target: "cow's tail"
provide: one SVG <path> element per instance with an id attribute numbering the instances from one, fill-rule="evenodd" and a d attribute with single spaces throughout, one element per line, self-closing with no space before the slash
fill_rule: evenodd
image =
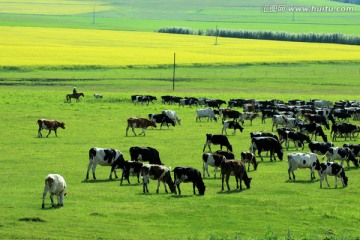
<path id="1" fill-rule="evenodd" d="M 89 161 L 93 160 L 94 156 L 96 156 L 96 152 L 95 148 L 91 148 L 89 151 Z"/>

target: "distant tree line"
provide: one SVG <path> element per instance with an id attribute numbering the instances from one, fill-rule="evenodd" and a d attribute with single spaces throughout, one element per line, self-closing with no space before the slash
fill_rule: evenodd
<path id="1" fill-rule="evenodd" d="M 285 32 L 263 31 L 240 30 L 222 29 L 207 29 L 206 31 L 198 30 L 190 28 L 176 27 L 161 27 L 157 32 L 163 33 L 184 34 L 199 35 L 214 36 L 234 38 L 260 39 L 267 40 L 291 41 L 300 42 L 307 42 L 330 43 L 344 44 L 355 45 L 360 45 L 360 36 L 350 35 L 346 35 L 339 33 L 289 33 Z"/>
<path id="2" fill-rule="evenodd" d="M 357 4 L 360 5 L 360 0 L 332 0 L 335 1 L 345 3 L 353 4 Z"/>

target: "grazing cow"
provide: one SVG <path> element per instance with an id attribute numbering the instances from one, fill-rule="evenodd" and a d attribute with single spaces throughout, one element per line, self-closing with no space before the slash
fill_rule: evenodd
<path id="1" fill-rule="evenodd" d="M 325 154 L 323 158 L 326 156 L 328 160 L 326 161 L 330 162 L 334 162 L 336 160 L 341 160 L 341 164 L 343 167 L 343 162 L 346 161 L 347 163 L 348 168 L 349 166 L 349 161 L 352 161 L 355 166 L 358 167 L 359 167 L 359 165 L 358 161 L 355 157 L 353 153 L 350 148 L 346 147 L 330 147 L 328 151 Z"/>
<path id="2" fill-rule="evenodd" d="M 200 109 L 196 110 L 196 121 L 201 120 L 201 118 L 207 118 L 207 119 L 212 121 L 214 119 L 215 122 L 217 122 L 217 117 L 215 115 L 214 109 L 212 108 L 207 108 L 203 109 Z"/>
<path id="3" fill-rule="evenodd" d="M 145 118 L 128 118 L 127 121 L 126 136 L 128 136 L 128 131 L 130 127 L 136 137 L 136 134 L 134 130 L 134 128 L 142 128 L 142 132 L 138 135 L 140 135 L 144 134 L 145 137 L 145 131 L 149 126 L 157 128 L 155 127 L 157 127 L 155 122 L 152 121 Z"/>
<path id="4" fill-rule="evenodd" d="M 45 206 L 45 198 L 47 194 L 48 190 L 50 193 L 50 198 L 52 207 L 54 208 L 54 200 L 53 198 L 56 194 L 58 206 L 63 206 L 63 199 L 66 194 L 66 191 L 67 185 L 64 179 L 61 175 L 57 174 L 49 174 L 45 179 L 45 183 L 43 195 L 42 204 L 42 208 L 46 207 Z"/>
<path id="5" fill-rule="evenodd" d="M 327 175 L 331 176 L 335 176 L 335 186 L 337 189 L 337 178 L 340 178 L 344 187 L 346 187 L 348 184 L 348 178 L 345 174 L 345 170 L 344 169 L 340 164 L 332 162 L 324 162 L 326 163 L 321 163 L 320 166 L 319 175 L 321 176 L 320 183 L 320 188 L 322 188 L 322 183 L 324 179 L 325 179 L 328 186 L 329 188 L 330 186 L 327 179 Z"/>
<path id="6" fill-rule="evenodd" d="M 218 167 L 220 167 L 221 162 L 226 160 L 226 157 L 222 155 L 214 153 L 205 153 L 202 155 L 203 163 L 203 175 L 205 178 L 205 170 L 207 173 L 208 177 L 210 177 L 210 175 L 208 171 L 208 167 L 209 165 L 215 168 L 214 173 L 214 178 L 216 178 L 216 174 Z"/>
<path id="7" fill-rule="evenodd" d="M 278 115 L 279 114 L 277 110 L 273 109 L 261 109 L 262 119 L 262 123 L 265 123 L 265 119 L 267 118 L 271 118 L 275 115 Z"/>
<path id="8" fill-rule="evenodd" d="M 130 181 L 129 179 L 130 173 L 134 175 L 136 174 L 138 181 L 138 183 L 140 183 L 140 179 L 139 181 L 140 175 L 140 170 L 143 165 L 143 163 L 142 162 L 134 161 L 122 161 L 119 167 L 122 168 L 122 176 L 120 181 L 120 185 L 122 185 L 123 179 L 125 178 L 128 182 L 130 185 Z"/>
<path id="9" fill-rule="evenodd" d="M 156 123 L 161 123 L 160 128 L 160 130 L 165 123 L 168 128 L 169 128 L 169 124 L 172 124 L 170 125 L 175 126 L 175 121 L 171 119 L 166 115 L 161 113 L 162 114 L 150 114 L 148 115 L 149 119 L 150 120 L 155 122 Z"/>
<path id="10" fill-rule="evenodd" d="M 314 122 L 325 126 L 327 128 L 325 129 L 330 129 L 328 122 L 326 117 L 322 115 L 312 114 L 306 114 L 305 116 L 308 120 L 310 123 Z"/>
<path id="11" fill-rule="evenodd" d="M 226 120 L 228 118 L 234 119 L 234 120 L 239 118 L 240 116 L 240 112 L 236 110 L 226 109 L 220 109 L 219 111 L 222 116 L 223 120 Z"/>
<path id="12" fill-rule="evenodd" d="M 145 147 L 133 146 L 135 147 L 130 147 L 129 152 L 130 152 L 130 156 L 132 161 L 147 161 L 151 164 L 163 165 L 160 159 L 159 153 L 157 149 L 150 147 Z"/>
<path id="13" fill-rule="evenodd" d="M 250 135 L 251 139 L 255 137 L 272 137 L 276 139 L 278 142 L 279 140 L 278 136 L 272 133 L 264 132 L 260 131 L 258 132 L 251 132 Z"/>
<path id="14" fill-rule="evenodd" d="M 169 168 L 162 165 L 150 164 L 144 164 L 141 168 L 140 172 L 140 176 L 142 176 L 143 180 L 143 190 L 144 194 L 149 192 L 148 187 L 149 179 L 155 180 L 159 181 L 158 182 L 156 193 L 159 193 L 159 190 L 160 182 L 163 182 L 165 188 L 165 192 L 168 193 L 168 191 L 166 185 L 167 183 L 169 187 L 171 192 L 172 193 L 176 193 L 176 188 L 174 183 L 171 177 L 170 170 Z"/>
<path id="15" fill-rule="evenodd" d="M 295 142 L 294 143 L 297 151 L 299 145 L 300 148 L 302 145 L 302 150 L 304 150 L 304 143 L 305 141 L 309 143 L 311 142 L 310 138 L 307 135 L 300 132 L 290 131 L 287 132 L 286 144 L 286 148 L 288 151 L 289 146 L 289 142 L 291 141 Z"/>
<path id="16" fill-rule="evenodd" d="M 167 116 L 175 122 L 177 122 L 180 126 L 181 124 L 181 118 L 180 120 L 175 111 L 171 110 L 164 110 L 163 109 L 162 114 L 168 115 Z"/>
<path id="17" fill-rule="evenodd" d="M 285 122 L 285 117 L 282 115 L 273 115 L 272 120 L 273 124 L 272 122 L 272 131 L 275 131 L 273 130 L 274 126 L 275 126 L 277 130 L 279 125 L 284 126 Z"/>
<path id="18" fill-rule="evenodd" d="M 355 133 L 360 131 L 360 127 L 356 125 L 347 123 L 339 123 L 341 124 L 336 124 L 332 125 L 331 133 L 333 136 L 333 141 L 336 141 L 337 137 L 344 136 L 346 142 L 346 138 L 349 137 L 351 141 L 352 139 L 352 135 Z"/>
<path id="19" fill-rule="evenodd" d="M 284 159 L 283 158 L 283 150 L 281 144 L 275 139 L 271 137 L 255 137 L 251 139 L 251 144 L 250 151 L 254 153 L 257 149 L 258 153 L 258 154 L 262 161 L 263 161 L 263 159 L 261 155 L 261 151 L 270 151 L 270 161 L 274 161 L 272 160 L 273 156 L 276 162 L 276 158 L 274 154 L 275 152 L 280 160 Z"/>
<path id="20" fill-rule="evenodd" d="M 203 152 L 204 152 L 207 145 L 210 151 L 211 151 L 210 145 L 212 144 L 216 145 L 220 145 L 220 149 L 222 150 L 222 147 L 225 146 L 226 146 L 228 151 L 232 152 L 233 151 L 232 146 L 229 141 L 227 137 L 223 135 L 213 134 L 206 134 L 206 142 L 204 145 Z"/>
<path id="21" fill-rule="evenodd" d="M 136 96 L 134 101 L 133 101 L 136 106 L 139 102 L 140 103 L 143 105 L 145 102 L 148 107 L 150 100 L 151 99 L 147 96 L 139 95 L 137 96 Z"/>
<path id="22" fill-rule="evenodd" d="M 223 123 L 222 134 L 224 134 L 224 131 L 227 136 L 227 132 L 226 129 L 228 128 L 230 129 L 234 129 L 234 131 L 232 135 L 235 135 L 236 134 L 236 130 L 239 129 L 241 133 L 244 129 L 238 122 L 234 121 L 228 121 L 226 120 L 221 123 Z"/>
<path id="23" fill-rule="evenodd" d="M 46 129 L 44 130 L 49 130 L 48 135 L 45 137 L 48 137 L 52 130 L 55 132 L 56 138 L 57 136 L 57 128 L 61 127 L 59 128 L 65 129 L 65 123 L 63 122 L 59 122 L 55 120 L 40 119 L 37 121 L 38 127 L 39 125 L 38 133 L 38 137 L 42 137 L 42 135 L 41 130 Z"/>
<path id="24" fill-rule="evenodd" d="M 179 195 L 181 195 L 180 184 L 180 183 L 184 182 L 185 183 L 192 182 L 193 184 L 193 191 L 194 195 L 196 194 L 195 189 L 196 186 L 200 195 L 204 195 L 206 187 L 203 181 L 201 174 L 197 169 L 190 167 L 175 167 L 174 170 L 174 178 L 175 186 L 177 187 Z"/>
<path id="25" fill-rule="evenodd" d="M 252 126 L 252 122 L 255 118 L 259 116 L 259 114 L 258 113 L 250 112 L 242 112 L 239 117 L 238 120 L 239 121 L 243 124 L 244 124 L 244 120 L 249 120 L 250 122 L 250 126 Z"/>
<path id="26" fill-rule="evenodd" d="M 287 155 L 289 168 L 288 169 L 289 180 L 292 180 L 290 173 L 292 173 L 294 181 L 295 179 L 294 171 L 298 168 L 310 168 L 310 176 L 311 180 L 315 179 L 314 170 L 320 170 L 320 163 L 316 154 L 314 153 L 302 153 L 292 152 L 294 153 L 290 153 Z"/>
<path id="27" fill-rule="evenodd" d="M 347 147 L 350 148 L 350 149 L 353 153 L 355 157 L 360 157 L 360 144 L 344 144 L 343 147 Z"/>
<path id="28" fill-rule="evenodd" d="M 219 110 L 220 105 L 218 101 L 214 100 L 206 100 L 205 102 L 205 106 L 207 107 L 214 108 L 218 108 Z"/>
<path id="29" fill-rule="evenodd" d="M 247 188 L 250 188 L 250 185 L 252 178 L 249 178 L 246 171 L 246 168 L 243 162 L 235 160 L 226 160 L 228 161 L 224 161 L 221 163 L 222 183 L 222 192 L 224 189 L 224 179 L 226 176 L 226 182 L 228 190 L 230 190 L 229 183 L 229 179 L 230 175 L 235 175 L 236 182 L 237 186 L 237 189 L 239 189 L 239 185 L 238 181 L 240 180 L 240 190 L 242 190 L 242 183 L 243 179 Z"/>
<path id="30" fill-rule="evenodd" d="M 257 161 L 256 160 L 255 154 L 251 152 L 249 152 L 243 151 L 245 152 L 241 152 L 241 161 L 245 163 L 248 163 L 248 170 L 249 172 L 250 164 L 250 162 L 253 166 L 254 170 L 256 170 L 258 165 Z"/>
<path id="31" fill-rule="evenodd" d="M 98 99 L 102 99 L 104 97 L 100 94 L 96 94 L 95 92 L 94 97 Z"/>
<path id="32" fill-rule="evenodd" d="M 313 123 L 308 124 L 304 124 L 300 126 L 299 125 L 300 132 L 307 134 L 310 134 L 315 135 L 315 139 L 314 139 L 316 142 L 316 137 L 317 135 L 321 136 L 324 142 L 327 142 L 327 137 L 323 131 L 321 125 L 318 124 L 313 122 Z"/>
<path id="33" fill-rule="evenodd" d="M 235 159 L 235 157 L 233 153 L 228 151 L 218 150 L 214 152 L 217 154 L 222 155 L 227 159 Z"/>
<path id="34" fill-rule="evenodd" d="M 308 144 L 309 148 L 312 153 L 320 154 L 324 155 L 330 148 L 330 147 L 334 147 L 334 144 L 330 142 L 321 142 L 313 141 Z"/>
<path id="35" fill-rule="evenodd" d="M 109 179 L 112 179 L 112 173 L 114 172 L 116 178 L 118 178 L 117 174 L 116 173 L 116 168 L 120 166 L 121 163 L 125 160 L 122 153 L 118 150 L 109 148 L 100 148 L 94 147 L 89 150 L 89 161 L 86 179 L 87 181 L 89 178 L 89 174 L 90 168 L 92 168 L 93 178 L 94 179 L 96 179 L 95 173 L 96 167 L 99 163 L 100 166 L 111 166 L 111 169 Z"/>

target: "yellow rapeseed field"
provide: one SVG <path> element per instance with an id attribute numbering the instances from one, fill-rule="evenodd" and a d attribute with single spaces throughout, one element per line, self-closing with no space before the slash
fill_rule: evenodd
<path id="1" fill-rule="evenodd" d="M 0 13 L 5 13 L 28 14 L 38 14 L 61 15 L 69 15 L 93 12 L 95 7 L 95 11 L 106 11 L 111 9 L 111 7 L 107 6 L 100 2 L 90 0 L 86 1 L 66 0 L 56 0 L 58 1 L 50 0 L 12 0 L 14 1 L 6 0 L 0 0 Z"/>
<path id="2" fill-rule="evenodd" d="M 31 66 L 48 65 L 52 66 L 61 65 L 92 65 L 115 66 L 172 64 L 175 52 L 177 64 L 247 63 L 274 62 L 323 61 L 352 60 L 360 60 L 360 46 L 354 46 L 335 44 L 303 43 L 275 41 L 219 38 L 217 46 L 213 37 L 154 33 L 99 30 L 67 29 L 61 29 L 26 27 L 0 27 L 1 36 L 0 57 L 0 66 Z"/>

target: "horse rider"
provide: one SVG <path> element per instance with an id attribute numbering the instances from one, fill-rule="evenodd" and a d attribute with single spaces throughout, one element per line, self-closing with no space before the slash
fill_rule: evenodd
<path id="1" fill-rule="evenodd" d="M 73 90 L 73 96 L 76 97 L 77 97 L 77 92 L 78 94 L 76 87 L 74 87 Z"/>

